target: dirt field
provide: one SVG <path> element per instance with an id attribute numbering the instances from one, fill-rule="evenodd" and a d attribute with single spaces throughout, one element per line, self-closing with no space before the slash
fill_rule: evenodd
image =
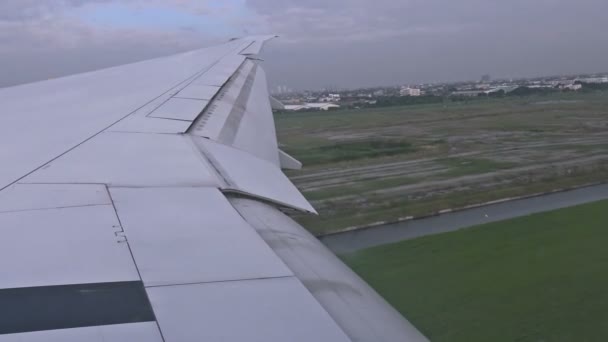
<path id="1" fill-rule="evenodd" d="M 314 233 L 320 234 L 380 221 L 390 221 L 401 217 L 425 215 L 439 210 L 508 197 L 572 186 L 608 179 L 608 92 L 560 94 L 538 97 L 474 100 L 469 102 L 329 112 L 325 113 L 277 114 L 275 118 L 282 148 L 305 164 L 303 171 L 289 172 L 289 176 L 319 211 L 320 217 L 305 216 L 296 218 Z"/>

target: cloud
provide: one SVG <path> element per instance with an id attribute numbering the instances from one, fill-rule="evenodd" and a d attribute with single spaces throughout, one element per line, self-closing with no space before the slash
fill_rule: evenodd
<path id="1" fill-rule="evenodd" d="M 356 41 L 378 39 L 424 32 L 447 31 L 458 30 L 469 23 L 458 21 L 451 21 L 439 20 L 433 15 L 427 16 L 426 20 L 418 20 L 418 12 L 422 9 L 430 13 L 433 9 L 421 5 L 419 1 L 404 0 L 400 1 L 386 0 L 364 1 L 365 0 L 305 1 L 247 0 L 247 4 L 266 20 L 271 29 L 285 35 L 291 41 L 296 42 L 317 41 L 321 40 L 332 41 Z"/>
<path id="2" fill-rule="evenodd" d="M 264 20 L 269 30 L 285 36 L 266 50 L 270 78 L 272 85 L 285 84 L 299 88 L 311 88 L 331 85 L 345 87 L 475 79 L 486 72 L 498 77 L 514 77 L 569 73 L 608 71 L 608 62 L 604 57 L 608 52 L 608 22 L 604 19 L 608 10 L 608 2 L 604 0 L 512 0 L 508 1 L 486 0 L 332 0 L 247 0 L 247 4 Z"/>
<path id="3" fill-rule="evenodd" d="M 7 86 L 87 71 L 190 50 L 218 42 L 217 37 L 202 33 L 190 27 L 178 26 L 171 29 L 149 27 L 134 27 L 124 28 L 97 25 L 86 21 L 73 14 L 71 11 L 89 6 L 102 6 L 112 2 L 137 6 L 148 6 L 153 3 L 170 6 L 189 11 L 196 15 L 203 15 L 203 2 L 192 2 L 177 0 L 131 0 L 127 1 L 103 0 L 5 0 L 0 3 L 0 65 L 6 66 L 0 72 L 0 87 Z"/>
<path id="4" fill-rule="evenodd" d="M 7 21 L 19 21 L 29 19 L 44 17 L 51 15 L 67 8 L 71 8 L 93 3 L 100 3 L 109 2 L 113 0 L 2 0 L 0 3 L 0 20 Z"/>
<path id="5" fill-rule="evenodd" d="M 271 28 L 299 41 L 324 39 L 333 40 L 351 40 L 372 39 L 429 32 L 442 33 L 450 33 L 467 29 L 488 30 L 499 27 L 517 30 L 521 27 L 541 29 L 548 24 L 553 26 L 577 25 L 589 19 L 600 21 L 608 9 L 608 2 L 601 0 L 583 0 L 574 2 L 569 0 L 518 0 L 504 1 L 482 0 L 461 0 L 457 1 L 441 0 L 341 0 L 326 1 L 318 0 L 247 0 L 247 5 L 263 17 Z"/>
<path id="6" fill-rule="evenodd" d="M 193 49 L 206 43 L 199 33 L 183 31 L 179 32 L 168 32 L 144 30 L 106 30 L 71 21 L 46 20 L 33 23 L 21 24 L 0 23 L 0 65 L 11 66 L 2 68 L 0 79 L 0 87 L 55 77 L 117 65 Z M 4 43 L 10 40 L 10 44 Z"/>
<path id="7" fill-rule="evenodd" d="M 0 64 L 12 66 L 0 69 L 0 86 L 4 86 L 73 73 L 163 55 L 212 44 L 237 35 L 278 33 L 283 37 L 267 46 L 264 56 L 271 86 L 282 84 L 295 88 L 316 88 L 326 86 L 348 87 L 473 79 L 488 72 L 497 77 L 513 77 L 608 70 L 608 62 L 604 57 L 608 52 L 607 20 L 608 1 L 602 0 L 458 0 L 113 0 L 0 0 Z M 100 23 L 80 14 L 87 11 L 96 14 L 103 12 L 111 20 L 115 13 L 123 18 Z M 165 19 L 162 24 L 148 17 L 135 21 L 128 16 L 148 12 L 149 17 L 153 7 Z M 177 12 L 190 19 L 186 23 Z M 176 16 L 170 20 L 169 11 Z"/>

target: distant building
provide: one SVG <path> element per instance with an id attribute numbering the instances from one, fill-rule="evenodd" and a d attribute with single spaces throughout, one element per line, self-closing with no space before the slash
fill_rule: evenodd
<path id="1" fill-rule="evenodd" d="M 502 91 L 505 93 L 509 93 L 519 88 L 519 86 L 515 85 L 510 85 L 508 86 L 500 86 L 484 91 L 485 94 L 490 94 Z"/>
<path id="2" fill-rule="evenodd" d="M 291 89 L 284 85 L 279 85 L 273 93 L 278 95 L 282 95 L 291 93 L 294 91 Z"/>
<path id="3" fill-rule="evenodd" d="M 400 91 L 400 95 L 403 96 L 421 96 L 422 93 L 420 89 L 407 87 L 402 87 Z"/>
<path id="4" fill-rule="evenodd" d="M 577 80 L 584 83 L 608 83 L 608 77 L 592 77 L 590 78 L 583 78 Z"/>
<path id="5" fill-rule="evenodd" d="M 458 91 L 452 92 L 450 96 L 463 97 L 474 97 L 482 95 L 489 95 L 497 93 L 502 92 L 506 94 L 512 92 L 520 87 L 516 85 L 501 85 L 503 86 L 498 86 L 487 89 L 469 89 Z"/>
<path id="6" fill-rule="evenodd" d="M 559 86 L 559 89 L 566 90 L 570 90 L 577 91 L 583 88 L 582 84 L 574 83 L 572 84 L 568 84 Z"/>
<path id="7" fill-rule="evenodd" d="M 534 89 L 553 89 L 556 87 L 549 85 L 528 85 L 527 88 Z"/>
<path id="8" fill-rule="evenodd" d="M 323 96 L 319 98 L 319 102 L 340 102 L 341 100 L 341 95 L 339 94 L 328 94 L 327 96 Z"/>
<path id="9" fill-rule="evenodd" d="M 480 83 L 489 83 L 491 80 L 491 76 L 488 74 L 481 76 L 481 80 Z"/>
<path id="10" fill-rule="evenodd" d="M 315 110 L 324 111 L 328 111 L 328 110 L 340 108 L 340 106 L 332 103 L 304 103 L 306 104 L 296 105 L 285 105 L 285 110 L 290 111 Z"/>
<path id="11" fill-rule="evenodd" d="M 565 87 L 570 86 L 574 84 L 576 80 L 572 79 L 561 79 L 559 80 L 554 80 L 550 82 L 549 83 L 555 87 L 562 89 Z"/>

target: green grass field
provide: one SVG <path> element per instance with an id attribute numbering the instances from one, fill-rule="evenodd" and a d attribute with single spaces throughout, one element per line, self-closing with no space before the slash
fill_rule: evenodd
<path id="1" fill-rule="evenodd" d="M 300 215 L 293 217 L 312 232 L 319 235 L 382 221 L 392 221 L 409 216 L 423 216 L 445 209 L 462 207 L 514 196 L 520 196 L 601 182 L 608 178 L 608 91 L 587 93 L 557 93 L 541 96 L 477 99 L 471 101 L 305 113 L 276 113 L 275 118 L 281 148 L 304 163 L 303 170 L 286 172 L 294 183 L 311 202 L 321 215 L 317 216 Z"/>
<path id="2" fill-rule="evenodd" d="M 608 341 L 608 201 L 594 203 L 471 228 L 456 232 L 432 236 L 374 248 L 343 257 L 345 261 L 426 335 L 433 341 L 467 342 L 482 341 Z"/>
<path id="3" fill-rule="evenodd" d="M 290 152 L 298 156 L 299 160 L 306 165 L 311 166 L 336 162 L 343 162 L 368 158 L 377 157 L 390 156 L 409 153 L 414 151 L 413 147 L 408 142 L 385 140 L 372 140 L 368 141 L 359 141 L 344 143 L 337 143 L 311 147 L 307 146 L 290 150 Z"/>

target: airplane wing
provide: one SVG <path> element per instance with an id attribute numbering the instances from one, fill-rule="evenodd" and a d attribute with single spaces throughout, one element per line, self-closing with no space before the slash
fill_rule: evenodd
<path id="1" fill-rule="evenodd" d="M 266 40 L 274 37 L 252 37 L 230 41 L 222 45 L 168 57 L 0 90 L 0 341 L 396 341 L 426 341 L 425 337 L 309 233 L 283 213 L 287 210 L 314 213 L 314 209 L 280 169 L 299 166 L 296 160 L 279 151 L 265 75 L 256 58 Z"/>

